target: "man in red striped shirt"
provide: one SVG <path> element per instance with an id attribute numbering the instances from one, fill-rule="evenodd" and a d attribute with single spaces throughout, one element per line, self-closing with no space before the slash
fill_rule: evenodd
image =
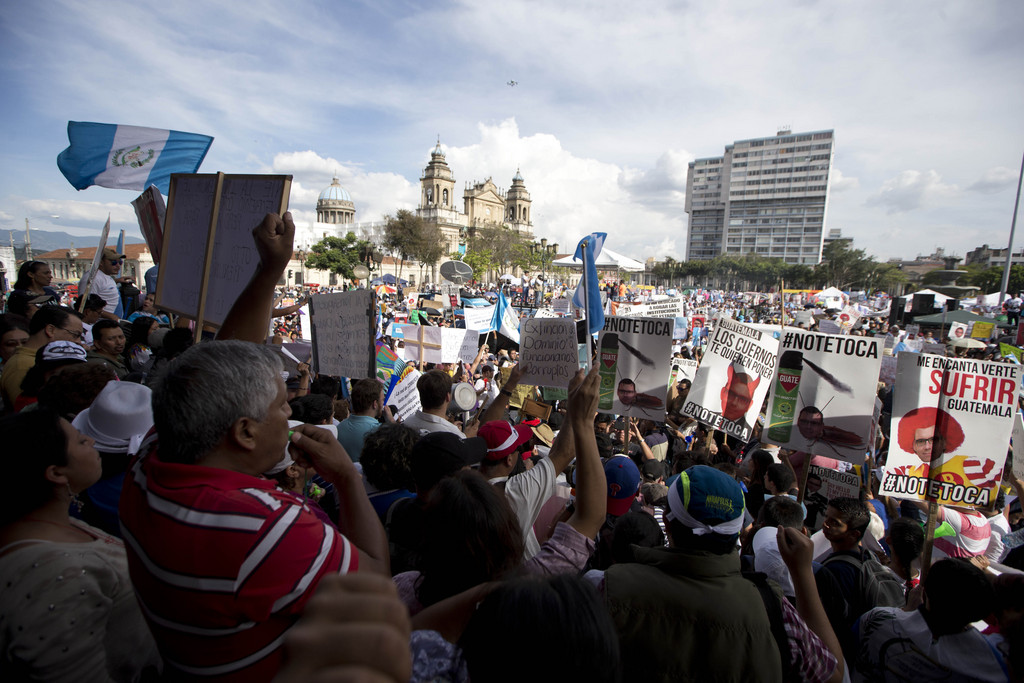
<path id="1" fill-rule="evenodd" d="M 289 407 L 279 359 L 266 347 L 242 341 L 216 341 L 197 345 L 175 360 L 153 394 L 155 429 L 126 476 L 120 512 L 132 580 L 171 677 L 206 677 L 222 680 L 270 680 L 281 664 L 281 643 L 323 576 L 368 569 L 388 573 L 387 539 L 352 463 L 340 444 L 326 431 L 303 425 L 289 438 Z M 279 461 L 288 446 L 337 488 L 340 506 L 340 533 L 320 521 L 299 496 L 282 491 L 261 475 Z"/>

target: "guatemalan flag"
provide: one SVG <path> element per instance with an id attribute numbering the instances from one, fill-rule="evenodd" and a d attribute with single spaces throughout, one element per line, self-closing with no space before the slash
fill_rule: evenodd
<path id="1" fill-rule="evenodd" d="M 499 291 L 499 296 L 495 308 L 490 327 L 490 330 L 496 331 L 504 335 L 516 343 L 520 343 L 520 323 L 518 315 L 514 308 L 510 305 L 508 300 L 504 293 Z"/>
<path id="2" fill-rule="evenodd" d="M 142 127 L 70 121 L 67 126 L 70 146 L 57 156 L 58 168 L 76 189 L 81 190 L 93 185 L 119 189 L 143 190 L 150 185 L 156 185 L 164 196 L 169 193 L 170 174 L 175 173 L 195 173 L 199 168 L 213 140 L 211 136 Z"/>
<path id="3" fill-rule="evenodd" d="M 585 309 L 589 333 L 593 334 L 603 329 L 604 323 L 604 311 L 602 307 L 599 283 L 596 266 L 596 259 L 600 255 L 607 234 L 595 232 L 581 240 L 573 257 L 584 262 L 583 278 L 577 288 L 572 301 L 576 307 Z"/>

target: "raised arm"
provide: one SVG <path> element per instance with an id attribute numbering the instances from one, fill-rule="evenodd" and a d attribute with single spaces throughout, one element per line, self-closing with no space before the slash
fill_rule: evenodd
<path id="1" fill-rule="evenodd" d="M 282 216 L 269 212 L 260 224 L 254 228 L 253 234 L 260 261 L 252 278 L 232 306 L 218 334 L 218 339 L 236 339 L 262 344 L 266 338 L 276 286 L 291 257 L 295 228 L 290 212 Z"/>
<path id="2" fill-rule="evenodd" d="M 481 424 L 485 424 L 490 421 L 501 419 L 507 406 L 512 393 L 516 387 L 522 374 L 522 368 L 520 363 L 512 367 L 508 380 L 502 387 L 498 395 L 487 407 L 480 419 Z"/>
<path id="3" fill-rule="evenodd" d="M 567 523 L 588 538 L 595 538 L 605 520 L 607 509 L 607 483 L 592 425 L 599 395 L 600 377 L 596 365 L 584 379 L 582 370 L 577 371 L 575 392 L 570 393 L 567 424 L 571 425 L 570 430 L 576 458 L 576 507 Z M 559 438 L 563 436 L 566 430 L 562 429 Z"/>

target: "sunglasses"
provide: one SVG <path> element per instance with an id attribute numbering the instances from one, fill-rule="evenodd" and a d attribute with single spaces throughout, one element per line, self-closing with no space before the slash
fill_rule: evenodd
<path id="1" fill-rule="evenodd" d="M 122 263 L 123 259 L 109 259 L 109 263 L 113 265 L 118 265 Z"/>

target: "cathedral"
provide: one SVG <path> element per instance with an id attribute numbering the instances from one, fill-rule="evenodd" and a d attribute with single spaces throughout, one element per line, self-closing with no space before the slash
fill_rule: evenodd
<path id="1" fill-rule="evenodd" d="M 531 197 L 518 170 L 512 179 L 511 187 L 506 191 L 496 185 L 490 177 L 482 182 L 465 183 L 461 210 L 455 205 L 455 177 L 445 158 L 439 140 L 420 179 L 421 194 L 416 213 L 426 222 L 436 225 L 448 243 L 447 253 L 465 253 L 466 241 L 477 229 L 504 225 L 532 240 Z M 317 221 L 306 227 L 296 227 L 295 250 L 306 250 L 326 236 L 343 236 L 349 232 L 355 232 L 359 237 L 380 244 L 385 221 L 355 222 L 356 207 L 349 193 L 335 176 L 331 185 L 320 193 L 316 207 Z"/>

